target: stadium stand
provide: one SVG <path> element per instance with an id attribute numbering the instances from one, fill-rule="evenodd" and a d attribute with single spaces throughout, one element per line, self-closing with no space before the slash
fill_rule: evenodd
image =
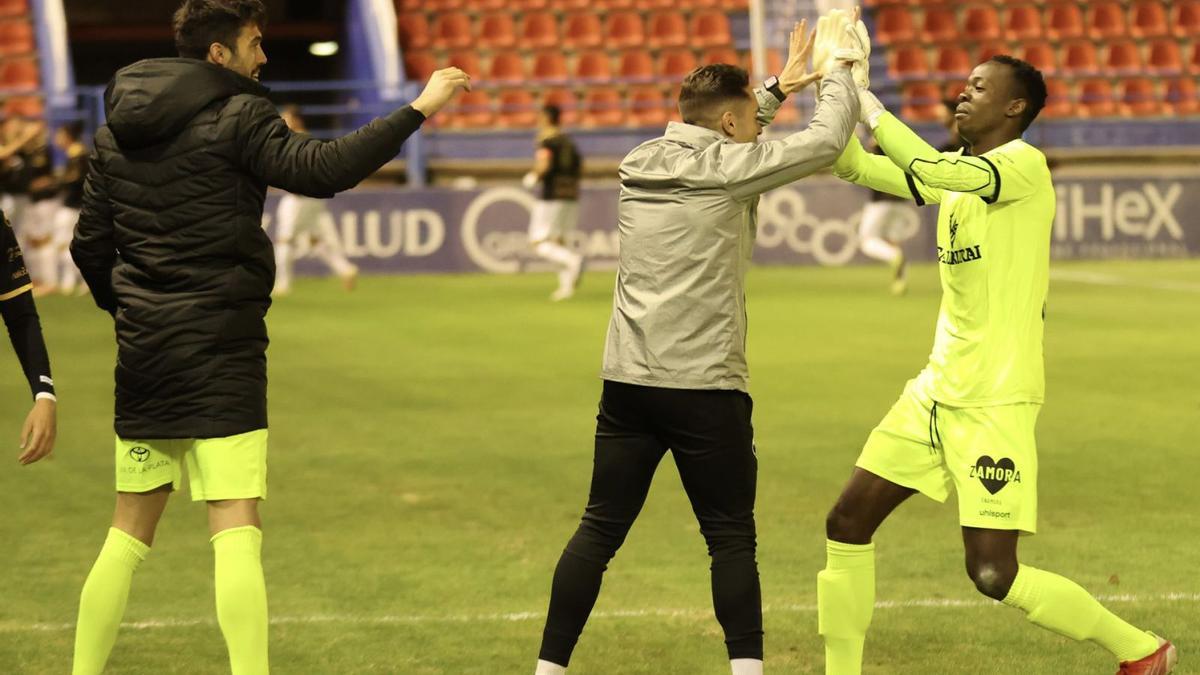
<path id="1" fill-rule="evenodd" d="M 5 116 L 41 117 L 44 111 L 43 101 L 40 95 L 29 95 L 25 93 L 37 90 L 42 85 L 29 0 L 0 0 L 0 112 Z"/>

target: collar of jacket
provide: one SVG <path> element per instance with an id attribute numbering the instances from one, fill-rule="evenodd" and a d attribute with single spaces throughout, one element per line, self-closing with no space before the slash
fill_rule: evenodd
<path id="1" fill-rule="evenodd" d="M 696 125 L 673 121 L 668 123 L 664 139 L 698 149 L 703 149 L 715 143 L 726 140 L 725 136 L 713 130 Z"/>

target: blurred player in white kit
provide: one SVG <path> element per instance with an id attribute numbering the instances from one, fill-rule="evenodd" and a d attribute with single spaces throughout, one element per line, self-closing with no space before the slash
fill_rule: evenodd
<path id="1" fill-rule="evenodd" d="M 538 187 L 538 199 L 532 211 L 529 232 L 530 243 L 537 255 L 558 265 L 560 269 L 558 276 L 559 285 L 550 298 L 555 301 L 565 300 L 573 295 L 580 281 L 585 261 L 583 256 L 565 246 L 566 237 L 575 229 L 578 219 L 578 202 L 582 165 L 582 159 L 574 143 L 559 128 L 561 112 L 557 106 L 545 105 L 539 114 L 537 144 L 534 169 L 524 179 L 526 187 Z"/>

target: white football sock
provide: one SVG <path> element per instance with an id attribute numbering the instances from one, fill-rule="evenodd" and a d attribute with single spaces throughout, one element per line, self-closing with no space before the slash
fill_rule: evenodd
<path id="1" fill-rule="evenodd" d="M 730 660 L 732 675 L 763 675 L 763 661 L 758 659 L 741 658 Z"/>
<path id="2" fill-rule="evenodd" d="M 860 247 L 864 254 L 872 258 L 890 263 L 896 260 L 900 254 L 899 248 L 880 238 L 871 237 L 861 240 Z"/>
<path id="3" fill-rule="evenodd" d="M 550 662 L 538 659 L 535 675 L 564 675 L 567 671 L 566 667 Z"/>

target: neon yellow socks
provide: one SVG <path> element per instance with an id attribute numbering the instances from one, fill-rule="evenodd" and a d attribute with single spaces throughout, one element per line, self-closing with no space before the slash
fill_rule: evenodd
<path id="1" fill-rule="evenodd" d="M 860 675 L 862 667 L 863 647 L 874 609 L 875 581 L 874 544 L 856 545 L 827 540 L 827 566 L 818 574 L 817 585 L 819 632 L 825 638 L 826 675 Z"/>
<path id="2" fill-rule="evenodd" d="M 1119 661 L 1131 661 L 1147 657 L 1159 647 L 1157 641 L 1153 636 L 1130 625 L 1106 609 L 1084 589 L 1077 584 L 1061 576 L 1021 564 L 1012 586 L 1003 603 L 1023 610 L 1031 622 L 1053 632 L 1078 641 L 1091 640 L 1116 656 Z"/>
<path id="3" fill-rule="evenodd" d="M 113 647 L 128 598 L 133 573 L 149 552 L 149 546 L 117 528 L 110 528 L 99 555 L 88 576 L 81 592 L 72 671 L 73 675 L 96 675 L 102 672 Z"/>
<path id="4" fill-rule="evenodd" d="M 211 538 L 215 556 L 215 582 L 217 619 L 227 645 L 233 675 L 266 675 L 268 671 L 268 619 L 266 589 L 261 561 L 262 531 L 253 526 L 245 526 L 221 531 Z"/>

